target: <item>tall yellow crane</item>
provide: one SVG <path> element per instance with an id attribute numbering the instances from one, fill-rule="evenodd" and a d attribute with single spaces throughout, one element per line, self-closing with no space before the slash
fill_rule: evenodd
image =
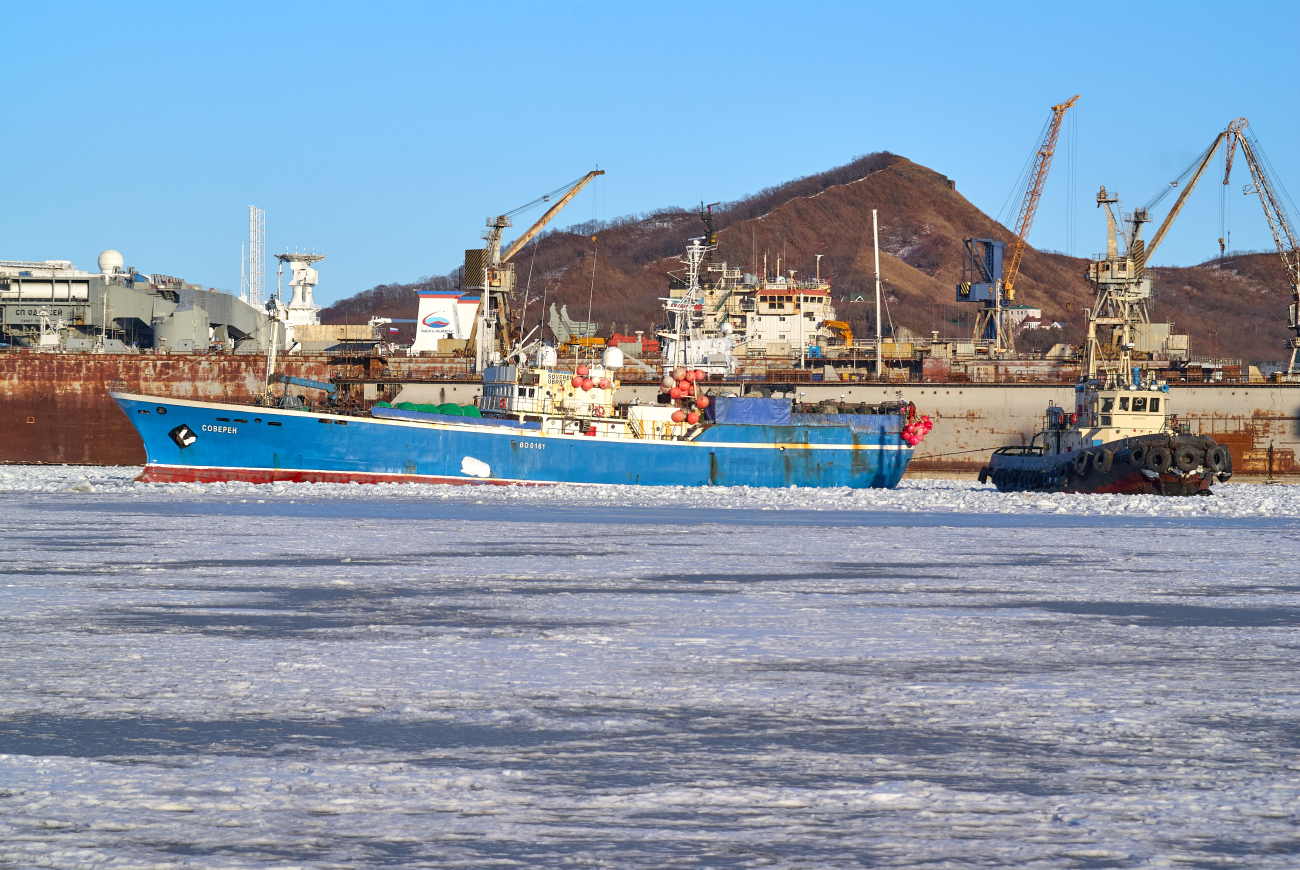
<path id="1" fill-rule="evenodd" d="M 1077 94 L 1065 102 L 1052 106 L 1052 116 L 1037 150 L 1014 229 L 1015 238 L 1009 262 L 1003 279 L 1005 301 L 1014 301 L 1014 285 L 1027 245 L 1027 240 L 1041 197 L 1043 189 L 1054 155 L 1064 115 L 1081 96 Z"/>
<path id="2" fill-rule="evenodd" d="M 1243 191 L 1257 193 L 1292 289 L 1292 301 L 1289 307 L 1288 327 L 1295 335 L 1286 342 L 1291 351 L 1287 372 L 1288 376 L 1297 373 L 1297 356 L 1300 351 L 1300 247 L 1294 227 L 1281 198 L 1266 169 L 1268 162 L 1256 138 L 1247 130 L 1248 122 L 1241 117 L 1229 128 L 1233 135 L 1227 150 L 1224 184 L 1227 184 L 1236 147 L 1240 146 L 1254 183 Z"/>
<path id="3" fill-rule="evenodd" d="M 1021 201 L 1014 231 L 1015 235 L 1010 260 L 1005 269 L 1003 259 L 1005 243 L 993 238 L 969 238 L 963 240 L 962 279 L 957 288 L 957 302 L 980 302 L 983 306 L 977 315 L 973 339 L 987 341 L 990 354 L 1014 353 L 1014 339 L 1009 311 L 1004 308 L 1004 302 L 1014 301 L 1014 285 L 1027 245 L 1027 240 L 1040 200 L 1059 136 L 1064 113 L 1081 97 L 1077 94 L 1065 102 L 1052 106 L 1052 115 L 1045 127 L 1036 150 Z"/>

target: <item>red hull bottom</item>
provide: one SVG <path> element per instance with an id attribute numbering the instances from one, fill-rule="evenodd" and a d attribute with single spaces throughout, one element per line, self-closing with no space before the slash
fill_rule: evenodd
<path id="1" fill-rule="evenodd" d="M 492 479 L 454 478 L 409 474 L 354 472 L 344 472 L 255 468 L 225 468 L 152 465 L 146 465 L 136 481 L 150 483 L 212 483 L 237 481 L 258 484 L 282 482 L 307 483 L 347 483 L 368 484 L 403 483 L 465 485 L 497 485 L 547 486 L 555 484 Z"/>

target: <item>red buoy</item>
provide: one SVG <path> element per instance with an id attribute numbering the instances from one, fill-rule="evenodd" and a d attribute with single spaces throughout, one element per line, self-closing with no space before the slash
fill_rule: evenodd
<path id="1" fill-rule="evenodd" d="M 702 370 L 695 370 L 695 380 L 707 380 L 707 374 Z"/>
<path id="2" fill-rule="evenodd" d="M 708 396 L 700 396 L 696 401 L 696 406 L 702 409 L 708 407 L 710 400 Z"/>
<path id="3" fill-rule="evenodd" d="M 589 370 L 587 366 L 583 365 L 578 365 L 576 372 L 579 376 L 586 376 L 589 374 Z"/>
<path id="4" fill-rule="evenodd" d="M 580 388 L 582 383 L 582 378 L 578 376 L 574 376 L 571 380 L 571 383 L 574 388 Z"/>
<path id="5" fill-rule="evenodd" d="M 601 378 L 598 383 L 599 389 L 608 389 L 610 386 L 610 381 L 606 378 Z"/>
<path id="6" fill-rule="evenodd" d="M 680 399 L 682 397 L 682 393 L 678 387 L 673 387 L 669 392 L 670 398 L 674 400 Z"/>
<path id="7" fill-rule="evenodd" d="M 699 414 L 694 411 L 690 411 L 686 416 L 686 423 L 693 425 L 699 422 Z"/>
<path id="8" fill-rule="evenodd" d="M 671 418 L 674 423 L 682 423 L 687 417 L 687 413 L 679 409 L 673 412 Z"/>
<path id="9" fill-rule="evenodd" d="M 581 388 L 585 391 L 590 391 L 593 385 L 590 378 L 585 378 L 581 380 Z"/>

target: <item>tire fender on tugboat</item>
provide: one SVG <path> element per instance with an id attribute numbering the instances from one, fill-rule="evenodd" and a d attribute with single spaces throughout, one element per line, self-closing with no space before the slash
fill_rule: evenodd
<path id="1" fill-rule="evenodd" d="M 1113 452 L 1106 448 L 1102 448 L 1096 452 L 1094 458 L 1094 467 L 1099 474 L 1105 474 L 1110 472 L 1113 465 L 1114 456 Z"/>
<path id="2" fill-rule="evenodd" d="M 1161 474 L 1171 469 L 1172 459 L 1169 449 L 1161 445 L 1154 445 L 1146 452 L 1145 467 L 1149 470 Z"/>
<path id="3" fill-rule="evenodd" d="M 1174 453 L 1173 462 L 1180 471 L 1189 472 L 1193 470 L 1202 464 L 1202 454 L 1194 448 L 1189 446 L 1182 446 Z"/>
<path id="4" fill-rule="evenodd" d="M 1077 455 L 1073 462 L 1074 475 L 1081 478 L 1087 476 L 1092 464 L 1092 454 L 1086 450 Z"/>

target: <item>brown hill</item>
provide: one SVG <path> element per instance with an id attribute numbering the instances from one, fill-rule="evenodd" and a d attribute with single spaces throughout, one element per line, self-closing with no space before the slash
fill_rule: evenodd
<path id="1" fill-rule="evenodd" d="M 1010 243 L 1012 233 L 965 199 L 945 176 L 896 155 L 878 152 L 819 175 L 804 177 L 714 209 L 718 246 L 715 258 L 758 274 L 766 263 L 807 276 L 816 271 L 816 254 L 822 254 L 821 271 L 830 280 L 839 313 L 862 335 L 871 331 L 874 314 L 871 209 L 877 209 L 880 225 L 881 271 L 887 299 L 886 332 L 892 323 L 924 334 L 936 329 L 945 337 L 969 335 L 976 306 L 954 301 L 954 287 L 960 279 L 962 238 L 991 237 Z M 653 328 L 660 318 L 659 301 L 688 239 L 705 231 L 697 212 L 672 208 L 606 222 L 594 222 L 545 233 L 515 257 L 519 287 L 528 291 L 528 324 L 535 325 L 551 302 L 568 305 L 571 317 L 583 320 L 588 308 L 606 332 Z M 1245 357 L 1251 361 L 1274 360 L 1284 356 L 1284 319 L 1289 293 L 1278 258 L 1256 253 L 1188 268 L 1154 268 L 1153 320 L 1171 319 L 1192 336 L 1193 354 Z M 1083 259 L 1030 249 L 1023 260 L 1016 301 L 1042 307 L 1046 319 L 1069 322 L 1068 338 L 1082 340 L 1082 309 L 1092 301 Z M 322 312 L 323 322 L 355 322 L 368 316 L 414 317 L 416 286 L 454 284 L 457 274 L 410 285 L 384 285 L 334 304 Z"/>

